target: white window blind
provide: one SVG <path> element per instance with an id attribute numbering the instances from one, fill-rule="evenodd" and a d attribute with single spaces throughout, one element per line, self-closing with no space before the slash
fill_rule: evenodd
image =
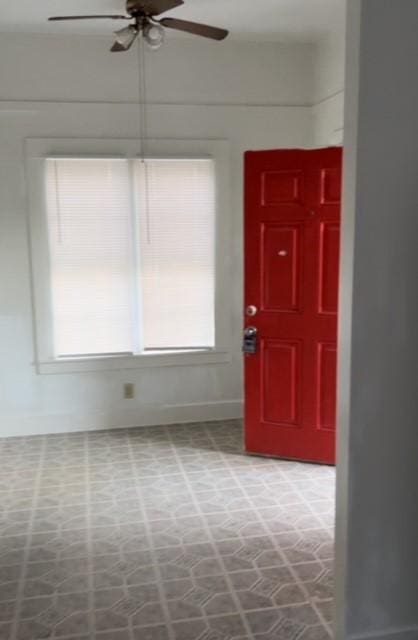
<path id="1" fill-rule="evenodd" d="M 168 350 L 214 347 L 215 219 L 215 182 L 213 161 L 204 159 L 148 159 L 145 163 L 138 160 L 79 158 L 51 158 L 46 161 L 47 216 L 49 233 L 51 300 L 55 357 L 135 353 L 148 350 Z"/>
<path id="2" fill-rule="evenodd" d="M 129 165 L 127 161 L 111 159 L 48 159 L 47 164 L 47 201 L 50 255 L 51 288 L 55 355 L 60 356 L 130 352 L 132 344 L 132 327 L 133 309 L 131 289 L 132 272 L 131 227 L 131 209 L 129 193 Z"/>
<path id="3" fill-rule="evenodd" d="M 142 296 L 143 348 L 153 350 L 214 347 L 214 321 L 215 261 L 214 257 L 215 209 L 214 171 L 213 161 L 204 159 L 192 160 L 161 159 L 149 160 L 145 163 L 136 162 L 136 183 L 139 194 L 140 210 L 140 272 Z"/>

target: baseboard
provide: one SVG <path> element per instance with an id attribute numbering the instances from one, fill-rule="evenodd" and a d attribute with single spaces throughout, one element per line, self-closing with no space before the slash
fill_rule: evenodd
<path id="1" fill-rule="evenodd" d="M 374 633 L 355 635 L 350 637 L 350 640 L 418 640 L 418 625 L 413 627 L 406 627 L 395 630 L 393 629 L 386 632 L 382 632 L 382 631 Z"/>
<path id="2" fill-rule="evenodd" d="M 129 409 L 81 414 L 63 414 L 31 415 L 4 417 L 0 419 L 0 437 L 9 437 L 64 433 L 121 428 L 129 428 L 181 423 L 217 421 L 242 418 L 243 412 L 243 402 L 239 400 L 231 400 L 177 405 L 146 405 Z"/>

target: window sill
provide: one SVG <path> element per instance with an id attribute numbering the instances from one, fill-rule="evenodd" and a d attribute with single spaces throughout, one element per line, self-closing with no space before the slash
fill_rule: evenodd
<path id="1" fill-rule="evenodd" d="M 138 355 L 132 355 L 78 358 L 68 358 L 57 360 L 43 361 L 36 364 L 37 372 L 44 375 L 104 371 L 150 368 L 173 366 L 189 366 L 207 364 L 219 364 L 231 362 L 231 357 L 228 352 L 219 350 L 203 350 L 201 351 L 191 351 L 158 353 L 154 352 Z"/>

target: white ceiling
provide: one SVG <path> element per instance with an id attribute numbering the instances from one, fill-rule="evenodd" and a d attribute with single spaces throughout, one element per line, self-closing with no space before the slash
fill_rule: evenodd
<path id="1" fill-rule="evenodd" d="M 199 21 L 230 29 L 232 38 L 262 40 L 314 41 L 331 32 L 339 31 L 343 25 L 345 0 L 185 0 L 185 5 L 167 14 L 181 18 Z M 47 17 L 51 15 L 124 13 L 124 0 L 34 0 L 0 0 L 0 32 L 17 32 L 95 34 L 107 34 L 121 23 L 103 21 L 58 23 L 47 23 Z"/>

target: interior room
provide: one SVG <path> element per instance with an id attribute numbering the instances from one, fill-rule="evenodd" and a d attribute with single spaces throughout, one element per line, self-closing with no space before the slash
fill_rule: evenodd
<path id="1" fill-rule="evenodd" d="M 333 0 L 278 1 L 242 2 L 189 0 L 162 15 L 226 28 L 230 35 L 221 42 L 166 29 L 164 44 L 154 51 L 141 33 L 128 51 L 110 51 L 116 35 L 127 23 L 118 20 L 48 21 L 52 15 L 126 14 L 123 1 L 92 0 L 88 3 L 1 4 L 0 26 L 2 372 L 1 413 L 1 638 L 96 638 L 156 640 L 243 640 L 249 638 L 293 638 L 320 640 L 331 637 L 333 614 L 332 576 L 335 473 L 333 467 L 244 455 L 243 414 L 243 318 L 244 152 L 275 149 L 308 149 L 342 145 L 344 6 Z"/>
<path id="2" fill-rule="evenodd" d="M 416 538 L 416 521 L 396 530 L 416 502 L 411 492 L 416 412 L 410 402 L 414 363 L 404 372 L 405 346 L 412 341 L 417 309 L 401 297 L 406 285 L 402 275 L 414 271 L 403 252 L 414 217 L 408 202 L 415 178 L 397 169 L 414 156 L 410 141 L 416 97 L 398 102 L 387 90 L 378 60 L 383 61 L 399 95 L 411 96 L 405 72 L 416 58 L 417 11 L 412 0 L 404 0 L 398 14 L 390 2 L 350 0 L 347 25 L 345 0 L 153 0 L 75 0 L 0 2 L 0 639 L 155 640 L 413 640 L 418 632 L 411 596 L 394 602 L 391 589 L 410 583 L 409 565 Z M 395 403 L 407 408 L 402 420 L 408 454 L 391 435 Z M 388 138 L 394 156 L 389 160 L 380 142 L 392 117 L 406 125 Z M 394 294 L 402 313 L 402 327 L 385 316 Z M 337 545 L 334 541 L 336 430 L 338 434 Z M 406 224 L 390 226 L 391 193 Z M 380 224 L 371 192 L 376 195 L 383 171 L 387 188 L 379 203 Z M 383 349 L 389 332 L 396 346 L 384 362 Z M 381 272 L 392 290 L 374 286 Z M 382 244 L 370 249 L 377 223 Z M 363 453 L 379 441 L 371 461 Z M 384 234 L 393 241 L 391 252 L 385 251 Z M 394 29 L 398 46 L 386 48 Z"/>

